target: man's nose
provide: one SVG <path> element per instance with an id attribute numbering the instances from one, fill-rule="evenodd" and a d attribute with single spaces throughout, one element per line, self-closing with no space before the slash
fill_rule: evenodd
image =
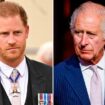
<path id="1" fill-rule="evenodd" d="M 10 33 L 8 39 L 8 43 L 11 44 L 15 44 L 16 42 L 15 37 L 13 33 Z"/>
<path id="2" fill-rule="evenodd" d="M 88 43 L 88 37 L 86 33 L 82 33 L 84 34 L 82 35 L 80 43 L 82 47 L 86 46 Z"/>

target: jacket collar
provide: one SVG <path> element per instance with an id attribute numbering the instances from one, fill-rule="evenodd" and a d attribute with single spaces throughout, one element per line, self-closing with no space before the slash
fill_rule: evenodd
<path id="1" fill-rule="evenodd" d="M 82 105 L 90 105 L 89 97 L 87 92 L 85 84 L 81 70 L 80 71 L 79 61 L 76 55 L 74 55 L 70 60 L 69 58 L 66 62 L 65 60 L 65 67 L 67 70 L 68 71 L 64 73 L 67 73 L 65 75 L 68 81 L 77 95 L 81 101 Z"/>
<path id="2" fill-rule="evenodd" d="M 31 83 L 32 90 L 32 94 L 33 100 L 34 105 L 38 105 L 38 97 L 37 97 L 39 92 L 40 94 L 42 90 L 42 92 L 43 92 L 45 88 L 42 87 L 46 86 L 45 83 L 45 79 L 42 74 L 38 71 L 39 67 L 38 69 L 37 65 L 34 65 L 36 64 L 32 62 L 34 61 L 32 61 L 27 58 L 26 59 L 28 67 L 29 74 Z"/>

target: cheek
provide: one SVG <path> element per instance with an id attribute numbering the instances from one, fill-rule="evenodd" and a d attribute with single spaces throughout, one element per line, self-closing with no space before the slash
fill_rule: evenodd
<path id="1" fill-rule="evenodd" d="M 79 45 L 81 39 L 75 35 L 73 38 L 74 42 L 74 45 Z"/>
<path id="2" fill-rule="evenodd" d="M 24 43 L 25 43 L 27 38 L 26 35 L 23 35 L 19 38 L 17 38 L 18 43 L 21 43 L 19 44 Z"/>
<path id="3" fill-rule="evenodd" d="M 0 39 L 0 50 L 5 50 L 7 48 L 8 44 L 7 41 L 9 40 L 4 39 Z"/>
<path id="4" fill-rule="evenodd" d="M 24 40 L 20 40 L 18 43 L 21 47 L 25 45 L 26 43 L 26 39 L 22 39 Z"/>
<path id="5" fill-rule="evenodd" d="M 74 36 L 73 39 L 74 43 L 74 47 L 77 54 L 79 53 L 79 48 L 80 38 L 79 38 L 76 36 Z"/>
<path id="6" fill-rule="evenodd" d="M 99 51 L 101 48 L 102 50 L 105 44 L 105 42 L 102 40 L 97 40 L 92 42 L 91 43 L 91 44 L 95 51 Z"/>

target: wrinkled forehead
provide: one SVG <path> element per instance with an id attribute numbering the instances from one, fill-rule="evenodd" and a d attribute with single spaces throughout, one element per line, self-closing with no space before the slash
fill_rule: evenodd
<path id="1" fill-rule="evenodd" d="M 80 8 L 79 7 L 78 15 L 83 14 L 85 16 L 93 16 L 96 17 L 94 16 L 98 17 L 105 18 L 105 7 L 98 5 L 87 5 L 86 4 L 86 8 L 85 5 L 83 6 Z"/>
<path id="2" fill-rule="evenodd" d="M 95 3 L 91 2 L 88 2 L 84 3 L 81 5 L 80 6 L 78 9 L 79 9 L 79 12 L 83 12 L 88 13 L 88 12 L 96 14 L 105 14 L 105 7 L 102 5 Z"/>
<path id="3" fill-rule="evenodd" d="M 99 11 L 91 11 L 87 10 L 89 11 L 83 11 L 78 14 L 76 18 L 75 23 L 78 22 L 83 22 L 89 24 L 98 25 L 102 23 L 104 19 L 104 23 L 105 21 L 105 14 L 101 15 L 101 14 L 97 12 Z"/>

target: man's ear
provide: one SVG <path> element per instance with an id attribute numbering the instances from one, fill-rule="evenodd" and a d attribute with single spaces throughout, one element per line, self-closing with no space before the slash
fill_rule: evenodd
<path id="1" fill-rule="evenodd" d="M 29 26 L 27 26 L 29 25 L 25 26 L 25 30 L 26 38 L 28 38 L 29 32 Z"/>

